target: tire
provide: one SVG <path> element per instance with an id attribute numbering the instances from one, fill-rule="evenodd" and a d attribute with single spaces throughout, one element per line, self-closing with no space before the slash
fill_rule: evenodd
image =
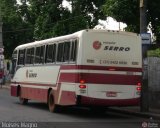
<path id="1" fill-rule="evenodd" d="M 49 93 L 48 99 L 48 103 L 49 111 L 53 113 L 54 112 L 58 112 L 58 107 L 55 103 L 53 92 L 52 89 Z"/>

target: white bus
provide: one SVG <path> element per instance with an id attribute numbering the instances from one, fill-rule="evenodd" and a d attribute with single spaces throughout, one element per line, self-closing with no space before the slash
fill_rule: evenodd
<path id="1" fill-rule="evenodd" d="M 134 33 L 103 30 L 83 30 L 69 35 L 47 39 L 26 44 L 16 47 L 13 53 L 13 63 L 14 75 L 11 84 L 11 95 L 14 96 L 19 97 L 20 103 L 25 104 L 30 100 L 36 100 L 47 103 L 51 112 L 55 112 L 61 106 L 68 106 L 72 105 L 81 106 L 87 106 L 99 109 L 99 107 L 116 106 L 133 106 L 139 104 L 142 78 L 142 65 L 141 40 L 140 36 Z"/>

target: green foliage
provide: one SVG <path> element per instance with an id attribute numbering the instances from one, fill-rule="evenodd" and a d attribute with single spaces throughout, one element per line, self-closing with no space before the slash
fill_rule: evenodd
<path id="1" fill-rule="evenodd" d="M 22 44 L 30 42 L 34 40 L 40 40 L 52 37 L 69 34 L 74 32 L 77 31 L 88 28 L 93 28 L 98 23 L 98 19 L 103 18 L 103 14 L 101 8 L 102 5 L 104 4 L 105 0 L 98 1 L 96 0 L 69 0 L 67 1 L 72 2 L 72 8 L 71 12 L 69 9 L 63 7 L 62 4 L 63 0 L 20 0 L 22 4 L 18 5 L 16 0 L 0 0 L 0 5 L 2 14 L 3 28 L 3 41 L 5 49 L 5 56 L 6 58 L 10 58 L 14 48 L 19 45 Z"/>
<path id="2" fill-rule="evenodd" d="M 160 8 L 159 10 L 160 5 L 160 1 L 158 0 L 148 0 L 147 4 L 148 3 L 147 7 L 148 5 L 148 14 L 147 12 L 148 16 L 148 21 L 151 22 L 152 27 L 151 28 L 153 32 L 156 36 L 157 37 L 157 41 L 160 45 L 160 20 L 159 22 L 160 16 Z"/>
<path id="3" fill-rule="evenodd" d="M 140 18 L 139 20 L 140 15 L 139 8 L 139 0 L 106 0 L 106 1 L 102 9 L 104 13 L 106 16 L 110 16 L 114 18 L 118 21 L 119 21 L 123 22 L 127 24 L 127 31 L 131 31 L 134 32 L 139 33 L 140 23 Z M 157 43 L 160 43 L 160 20 L 159 22 L 160 16 L 160 8 L 159 10 L 160 4 L 160 0 L 147 0 L 147 13 L 146 11 L 147 17 L 147 23 L 149 23 L 150 21 L 152 28 L 151 26 L 152 31 L 155 35 L 157 38 Z"/>
<path id="4" fill-rule="evenodd" d="M 103 11 L 106 16 L 110 16 L 114 18 L 119 22 L 122 22 L 127 23 L 128 27 L 127 25 L 127 30 L 130 31 L 135 32 L 139 32 L 139 0 L 106 0 L 106 1 L 103 7 L 102 8 Z"/>
<path id="5" fill-rule="evenodd" d="M 150 57 L 160 57 L 160 48 L 155 49 L 157 50 L 149 50 L 147 54 L 149 58 Z"/>
<path id="6" fill-rule="evenodd" d="M 18 45 L 26 42 L 29 38 L 32 32 L 29 32 L 27 35 L 26 27 L 28 30 L 28 25 L 24 22 L 23 21 L 22 17 L 20 15 L 17 10 L 17 7 L 16 0 L 0 0 L 1 15 L 3 24 L 3 41 L 5 52 L 4 50 L 5 58 L 11 58 L 11 54 L 12 54 L 14 48 Z"/>
<path id="7" fill-rule="evenodd" d="M 29 9 L 32 14 L 32 18 L 33 16 L 35 20 L 34 23 L 35 21 L 34 27 L 35 25 L 34 34 L 34 38 L 37 40 L 45 39 L 51 37 L 52 37 L 69 34 L 70 33 L 81 30 L 81 29 L 92 28 L 98 23 L 98 20 L 101 16 L 102 18 L 102 11 L 100 11 L 100 7 L 103 4 L 104 0 L 103 0 L 100 2 L 99 2 L 96 0 L 83 0 L 85 1 L 77 0 L 71 0 L 73 1 L 67 0 L 70 2 L 72 2 L 72 11 L 70 11 L 62 6 L 62 1 L 64 0 L 45 0 L 41 1 L 29 0 L 30 4 L 30 9 Z"/>

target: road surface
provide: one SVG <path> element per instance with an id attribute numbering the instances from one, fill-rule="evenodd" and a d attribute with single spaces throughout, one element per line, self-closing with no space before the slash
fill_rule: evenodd
<path id="1" fill-rule="evenodd" d="M 29 127 L 48 128 L 50 127 L 55 128 L 64 128 L 62 127 L 69 128 L 75 127 L 78 128 L 108 128 L 141 128 L 142 123 L 148 120 L 148 119 L 133 116 L 115 112 L 109 110 L 105 112 L 107 113 L 101 114 L 96 114 L 92 112 L 85 108 L 77 108 L 73 107 L 62 109 L 64 110 L 60 113 L 50 113 L 46 104 L 37 102 L 35 101 L 29 101 L 29 105 L 23 105 L 19 104 L 19 101 L 17 97 L 12 97 L 11 98 L 9 89 L 0 89 L 0 119 L 1 125 L 0 123 L 0 128 L 5 128 L 14 126 L 27 128 Z M 32 124 L 26 124 L 30 122 Z"/>

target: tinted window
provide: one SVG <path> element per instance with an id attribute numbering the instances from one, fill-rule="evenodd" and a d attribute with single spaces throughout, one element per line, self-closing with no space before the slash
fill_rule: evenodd
<path id="1" fill-rule="evenodd" d="M 33 64 L 34 58 L 34 48 L 29 48 L 28 50 L 27 48 L 26 59 L 26 64 Z"/>
<path id="2" fill-rule="evenodd" d="M 23 50 L 19 50 L 18 61 L 18 65 L 24 65 L 25 55 L 25 49 Z"/>
<path id="3" fill-rule="evenodd" d="M 41 47 L 36 47 L 35 58 L 35 62 L 36 64 L 40 64 L 44 62 L 44 46 L 39 46 Z"/>
<path id="4" fill-rule="evenodd" d="M 58 62 L 63 62 L 64 60 L 63 59 L 64 47 L 64 43 L 59 43 L 58 46 L 57 61 Z"/>
<path id="5" fill-rule="evenodd" d="M 46 63 L 50 63 L 55 62 L 56 48 L 56 44 L 51 44 L 53 45 L 47 45 L 46 52 Z"/>
<path id="6" fill-rule="evenodd" d="M 77 53 L 77 40 L 75 40 L 73 41 L 72 42 L 71 50 L 70 61 L 76 61 Z"/>
<path id="7" fill-rule="evenodd" d="M 70 49 L 70 42 L 65 42 L 64 45 L 64 49 L 63 58 L 64 63 L 65 62 L 69 61 Z"/>

